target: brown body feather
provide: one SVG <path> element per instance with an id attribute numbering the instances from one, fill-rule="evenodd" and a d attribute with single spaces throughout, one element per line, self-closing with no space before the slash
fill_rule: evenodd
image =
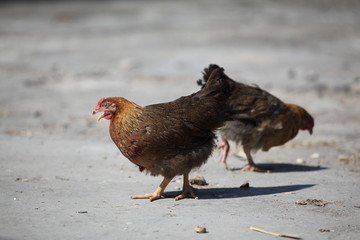
<path id="1" fill-rule="evenodd" d="M 142 107 L 123 98 L 106 98 L 101 101 L 110 104 L 115 104 L 116 109 L 110 123 L 110 134 L 112 139 L 123 154 L 126 157 L 132 162 L 140 167 L 140 170 L 145 170 L 154 176 L 161 175 L 168 178 L 189 173 L 191 169 L 201 166 L 208 158 L 211 154 L 215 146 L 215 136 L 214 131 L 223 125 L 228 116 L 226 112 L 226 99 L 228 95 L 227 83 L 221 79 L 222 71 L 220 68 L 213 76 L 202 90 L 189 96 L 182 97 L 171 102 L 151 105 Z"/>

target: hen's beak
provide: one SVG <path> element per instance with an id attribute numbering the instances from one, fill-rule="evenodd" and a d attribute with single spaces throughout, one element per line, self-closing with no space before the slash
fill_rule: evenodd
<path id="1" fill-rule="evenodd" d="M 97 119 L 97 121 L 100 121 L 105 115 L 105 113 L 102 113 Z"/>
<path id="2" fill-rule="evenodd" d="M 313 129 L 308 129 L 308 130 L 310 134 L 311 136 L 313 132 Z"/>
<path id="3" fill-rule="evenodd" d="M 97 119 L 97 121 L 99 121 L 104 117 L 104 113 L 102 113 Z M 99 112 L 101 111 L 98 110 L 94 110 L 93 112 L 93 116 L 94 115 Z"/>

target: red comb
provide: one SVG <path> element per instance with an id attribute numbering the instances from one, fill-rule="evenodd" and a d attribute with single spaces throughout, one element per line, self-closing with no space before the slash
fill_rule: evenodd
<path id="1" fill-rule="evenodd" d="M 95 107 L 95 110 L 100 109 L 102 103 L 105 99 L 106 98 L 101 98 L 98 102 Z"/>

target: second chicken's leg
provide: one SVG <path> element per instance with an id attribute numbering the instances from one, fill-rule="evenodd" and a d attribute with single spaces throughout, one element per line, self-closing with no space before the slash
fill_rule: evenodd
<path id="1" fill-rule="evenodd" d="M 221 149 L 220 155 L 220 159 L 219 162 L 223 162 L 225 166 L 226 169 L 228 169 L 227 160 L 229 149 L 229 144 L 227 140 L 223 140 L 223 141 L 219 146 L 218 148 Z"/>
<path id="2" fill-rule="evenodd" d="M 248 165 L 247 165 L 240 170 L 242 171 L 246 171 L 263 172 L 270 172 L 270 170 L 269 169 L 261 168 L 255 165 L 255 164 L 251 155 L 251 153 L 249 149 L 243 148 L 246 155 L 248 161 Z"/>

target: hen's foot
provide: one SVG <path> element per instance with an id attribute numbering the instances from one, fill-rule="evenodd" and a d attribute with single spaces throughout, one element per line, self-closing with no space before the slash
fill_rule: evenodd
<path id="1" fill-rule="evenodd" d="M 175 198 L 176 201 L 183 199 L 187 197 L 196 199 L 197 201 L 198 199 L 199 198 L 195 195 L 194 190 L 196 189 L 190 186 L 189 186 L 184 189 L 183 190 L 179 196 L 178 194 Z"/>
<path id="2" fill-rule="evenodd" d="M 170 182 L 173 179 L 171 178 L 164 178 L 160 185 L 153 193 L 140 195 L 133 196 L 130 198 L 135 199 L 150 199 L 150 201 L 153 201 L 159 199 L 163 196 L 164 196 L 164 191 L 166 187 Z"/>
<path id="3" fill-rule="evenodd" d="M 260 172 L 264 172 L 269 173 L 271 172 L 270 169 L 258 167 L 255 165 L 247 165 L 241 169 L 241 171 L 245 171 Z"/>
<path id="4" fill-rule="evenodd" d="M 198 197 L 195 195 L 194 190 L 196 190 L 196 188 L 194 188 L 189 185 L 189 186 L 182 190 L 182 192 L 180 194 L 176 193 L 164 193 L 162 196 L 165 198 L 174 198 L 176 202 L 177 201 L 188 197 L 189 198 L 193 198 L 197 200 L 198 200 Z"/>
<path id="5" fill-rule="evenodd" d="M 183 189 L 180 195 L 175 195 L 175 200 L 177 201 L 182 199 L 188 197 L 196 199 L 198 199 L 198 198 L 194 193 L 195 188 L 191 187 L 189 183 L 189 178 L 188 173 L 187 173 L 183 175 Z"/>
<path id="6" fill-rule="evenodd" d="M 150 199 L 148 200 L 153 201 L 161 198 L 163 194 L 159 194 L 155 192 L 154 193 L 146 194 L 141 195 L 131 196 L 132 199 Z"/>

